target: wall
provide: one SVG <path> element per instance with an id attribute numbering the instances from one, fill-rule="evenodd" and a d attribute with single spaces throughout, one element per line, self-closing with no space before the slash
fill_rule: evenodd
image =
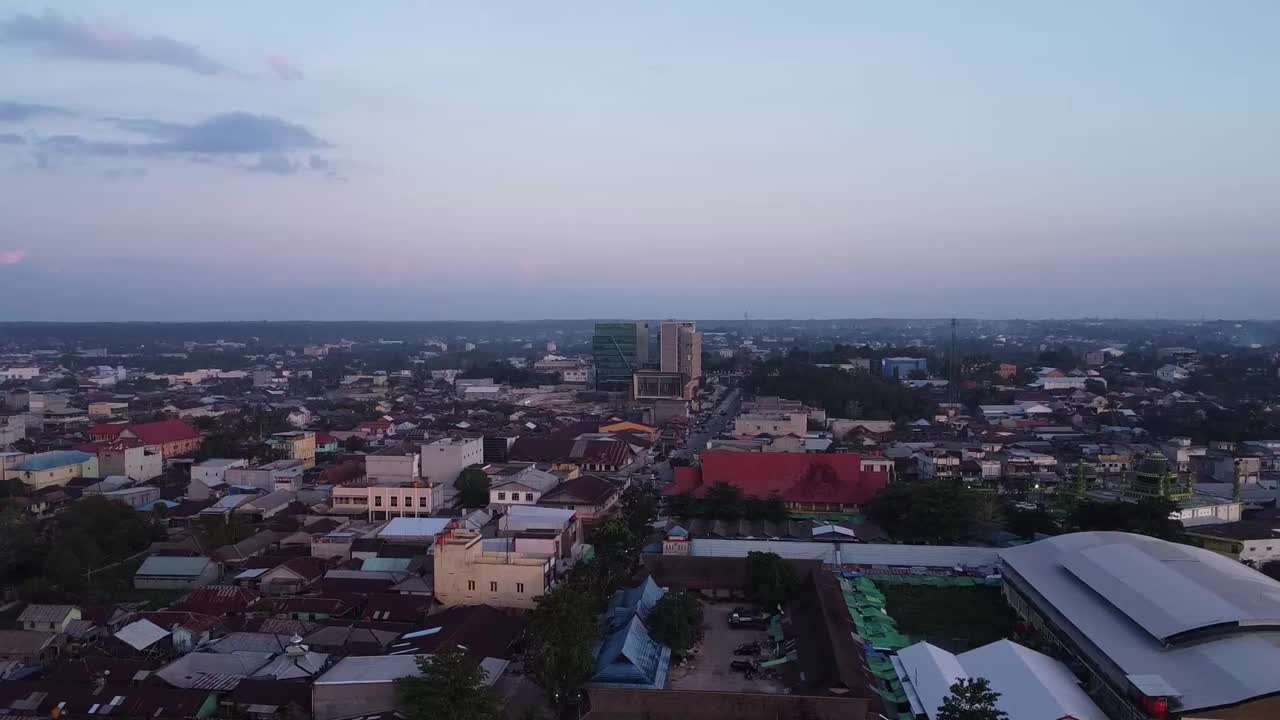
<path id="1" fill-rule="evenodd" d="M 149 452 L 143 447 L 117 449 L 104 449 L 100 451 L 100 471 L 104 476 L 123 475 L 139 482 L 144 482 L 162 474 L 163 470 L 163 460 L 160 452 Z"/>
<path id="2" fill-rule="evenodd" d="M 95 457 L 83 463 L 70 465 L 39 471 L 26 471 L 6 470 L 5 478 L 16 478 L 34 489 L 38 489 L 51 486 L 64 486 L 72 479 L 83 477 L 100 477 L 98 467 L 98 461 Z"/>
<path id="3" fill-rule="evenodd" d="M 775 435 L 794 434 L 802 436 L 807 432 L 807 415 L 800 413 L 788 413 L 775 415 L 742 415 L 734 420 L 734 436 L 754 436 L 764 433 Z"/>
<path id="4" fill-rule="evenodd" d="M 375 483 L 410 482 L 420 478 L 420 454 L 404 455 L 373 455 L 365 456 L 366 477 L 369 481 Z"/>
<path id="5" fill-rule="evenodd" d="M 480 555 L 478 539 L 468 547 L 456 542 L 435 546 L 434 563 L 434 584 L 435 598 L 444 605 L 471 605 L 486 604 L 491 606 L 530 609 L 536 607 L 536 599 L 545 593 L 546 564 L 540 561 L 527 564 L 514 564 L 473 561 Z M 496 582 L 498 590 L 493 591 L 490 584 Z M 523 583 L 523 592 L 518 588 L 517 583 Z M 473 581 L 474 589 L 469 586 Z"/>
<path id="6" fill-rule="evenodd" d="M 200 480 L 209 485 L 225 482 L 225 476 L 227 471 L 232 468 L 242 468 L 247 466 L 247 461 L 238 459 L 234 464 L 225 466 L 211 467 L 203 467 L 199 465 L 193 466 L 191 476 L 192 480 Z"/>
<path id="7" fill-rule="evenodd" d="M 587 720 L 630 720 L 683 720 L 695 716 L 700 720 L 864 720 L 869 717 L 867 700 L 862 698 L 812 697 L 778 694 L 599 688 L 590 688 L 587 692 L 591 710 L 583 718 Z M 729 663 L 727 658 L 716 662 Z"/>
<path id="8" fill-rule="evenodd" d="M 361 683 L 321 684 L 314 685 L 312 691 L 312 714 L 316 720 L 326 720 L 385 712 L 396 709 L 398 699 L 394 682 L 363 682 Z"/>
<path id="9" fill-rule="evenodd" d="M 483 442 L 479 437 L 471 440 L 456 443 L 447 441 L 433 443 L 422 446 L 421 459 L 421 475 L 428 480 L 445 485 L 452 486 L 463 469 L 471 465 L 483 463 Z"/>

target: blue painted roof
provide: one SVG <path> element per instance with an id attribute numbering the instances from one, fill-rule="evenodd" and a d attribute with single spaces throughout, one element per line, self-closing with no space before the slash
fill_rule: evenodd
<path id="1" fill-rule="evenodd" d="M 610 601 L 607 611 L 607 615 L 611 627 L 617 627 L 628 621 L 632 616 L 637 615 L 642 619 L 646 619 L 648 615 L 656 604 L 663 596 L 665 591 L 655 583 L 652 577 L 648 577 L 643 583 L 635 587 L 622 589 L 615 592 Z"/>
<path id="2" fill-rule="evenodd" d="M 590 681 L 594 685 L 637 687 L 656 689 L 664 689 L 670 660 L 670 649 L 653 640 L 639 617 L 633 616 L 629 622 L 604 638 L 597 655 L 594 673 Z"/>
<path id="3" fill-rule="evenodd" d="M 15 470 L 22 471 L 42 471 L 74 464 L 81 464 L 95 457 L 88 453 L 72 450 L 52 451 L 35 455 L 16 467 Z"/>

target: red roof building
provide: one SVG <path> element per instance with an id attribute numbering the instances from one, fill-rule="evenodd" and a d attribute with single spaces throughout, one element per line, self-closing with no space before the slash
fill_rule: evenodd
<path id="1" fill-rule="evenodd" d="M 765 499 L 776 492 L 792 510 L 815 512 L 845 512 L 855 510 L 875 497 L 888 483 L 888 473 L 863 468 L 862 456 L 857 454 L 761 453 L 753 452 L 708 451 L 701 453 L 701 467 L 676 467 L 674 481 L 663 493 L 667 495 L 691 494 L 699 497 L 711 486 L 723 482 L 736 487 L 745 495 Z"/>
<path id="2" fill-rule="evenodd" d="M 113 423 L 96 425 L 90 431 L 90 436 L 95 443 L 108 443 L 120 441 L 136 441 L 143 445 L 159 447 L 163 458 L 176 457 L 192 453 L 198 449 L 202 438 L 201 433 L 183 420 L 176 419 L 149 423 Z"/>

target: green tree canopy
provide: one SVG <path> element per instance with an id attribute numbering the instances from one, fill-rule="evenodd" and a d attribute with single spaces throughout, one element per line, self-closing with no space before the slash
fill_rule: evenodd
<path id="1" fill-rule="evenodd" d="M 533 613 L 526 634 L 526 644 L 523 656 L 525 669 L 534 681 L 545 693 L 549 704 L 557 711 L 563 713 L 579 704 L 581 686 L 590 678 L 594 667 L 593 646 L 599 635 L 596 606 L 591 597 L 574 583 L 565 583 L 544 596 Z"/>
<path id="2" fill-rule="evenodd" d="M 655 605 L 646 620 L 651 636 L 659 642 L 671 648 L 672 652 L 678 655 L 686 655 L 690 649 L 701 641 L 703 636 L 703 611 L 701 603 L 697 597 L 685 592 L 668 591 Z"/>
<path id="3" fill-rule="evenodd" d="M 402 678 L 396 681 L 401 710 L 409 720 L 496 720 L 501 714 L 502 705 L 499 695 L 487 683 L 486 673 L 477 662 L 459 649 L 446 647 L 428 656 L 419 657 L 417 661 L 421 676 Z"/>
<path id="4" fill-rule="evenodd" d="M 1116 501 L 1086 501 L 1078 503 L 1067 518 L 1067 524 L 1077 531 L 1122 531 L 1146 535 L 1172 541 L 1181 537 L 1183 533 L 1182 521 L 1171 518 L 1179 509 L 1177 503 L 1169 499 L 1156 497 L 1142 499 L 1136 502 Z"/>
<path id="5" fill-rule="evenodd" d="M 718 482 L 708 488 L 702 500 L 703 514 L 717 519 L 736 520 L 742 516 L 744 509 L 744 499 L 741 490 L 737 487 L 725 482 Z"/>
<path id="6" fill-rule="evenodd" d="M 463 470 L 455 483 L 457 494 L 456 502 L 459 506 L 467 508 L 482 508 L 488 506 L 490 499 L 490 478 L 480 466 L 472 466 Z"/>
<path id="7" fill-rule="evenodd" d="M 989 681 L 985 678 L 964 678 L 950 686 L 950 694 L 939 707 L 934 720 L 1007 720 L 1008 714 L 996 707 L 1001 694 L 991 689 Z"/>
<path id="8" fill-rule="evenodd" d="M 990 521 L 991 507 L 980 503 L 975 492 L 966 488 L 958 482 L 927 481 L 894 483 L 881 492 L 867 507 L 867 517 L 899 541 L 953 543 L 979 525 Z"/>
<path id="9" fill-rule="evenodd" d="M 790 564 L 774 553 L 753 551 L 747 554 L 747 571 L 750 596 L 754 602 L 770 610 L 775 610 L 789 599 L 797 587 L 798 582 L 793 569 Z"/>

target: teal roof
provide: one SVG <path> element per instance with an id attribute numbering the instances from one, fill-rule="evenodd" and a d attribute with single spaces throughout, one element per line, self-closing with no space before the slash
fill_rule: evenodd
<path id="1" fill-rule="evenodd" d="M 35 455 L 13 469 L 20 471 L 42 471 L 70 465 L 83 463 L 95 457 L 91 454 L 73 450 L 53 451 Z"/>
<path id="2" fill-rule="evenodd" d="M 411 563 L 411 558 L 390 558 L 374 557 L 364 559 L 361 569 L 363 571 L 406 571 Z"/>
<path id="3" fill-rule="evenodd" d="M 144 561 L 135 574 L 142 576 L 187 576 L 196 577 L 202 574 L 211 561 L 205 557 L 184 557 L 150 556 Z"/>

